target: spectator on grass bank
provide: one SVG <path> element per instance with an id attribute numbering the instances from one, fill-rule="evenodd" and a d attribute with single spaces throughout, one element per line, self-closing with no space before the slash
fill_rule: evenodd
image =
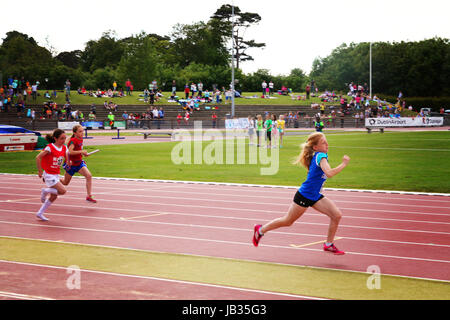
<path id="1" fill-rule="evenodd" d="M 197 87 L 196 84 L 192 82 L 190 87 L 191 93 L 191 97 L 192 99 L 197 91 Z"/>
<path id="2" fill-rule="evenodd" d="M 71 84 L 68 78 L 65 83 L 65 85 L 66 95 L 70 96 L 70 90 Z"/>
<path id="3" fill-rule="evenodd" d="M 130 79 L 127 79 L 126 83 L 125 81 L 126 93 L 126 94 L 131 96 L 132 95 L 131 93 L 131 89 L 132 85 Z"/>
<path id="4" fill-rule="evenodd" d="M 190 89 L 188 84 L 185 84 L 184 92 L 185 94 L 185 99 L 188 99 L 189 97 Z"/>
<path id="5" fill-rule="evenodd" d="M 149 102 L 152 106 L 154 104 L 155 100 L 155 92 L 153 90 L 149 90 Z"/>
<path id="6" fill-rule="evenodd" d="M 176 93 L 176 82 L 174 79 L 172 82 L 172 94 L 175 95 Z"/>
<path id="7" fill-rule="evenodd" d="M 203 90 L 203 83 L 200 81 L 197 85 L 198 93 L 198 97 L 201 98 L 202 98 Z"/>
<path id="8" fill-rule="evenodd" d="M 265 80 L 262 82 L 262 96 L 264 97 L 266 93 L 267 84 Z"/>
<path id="9" fill-rule="evenodd" d="M 306 99 L 308 99 L 309 101 L 310 97 L 310 93 L 311 89 L 310 85 L 307 85 L 305 89 L 306 91 Z"/>
<path id="10" fill-rule="evenodd" d="M 274 91 L 274 85 L 272 81 L 270 81 L 268 86 L 269 88 L 269 95 L 272 95 Z"/>
<path id="11" fill-rule="evenodd" d="M 37 99 L 37 94 L 38 84 L 36 83 L 32 85 L 32 97 L 33 101 L 36 101 Z"/>

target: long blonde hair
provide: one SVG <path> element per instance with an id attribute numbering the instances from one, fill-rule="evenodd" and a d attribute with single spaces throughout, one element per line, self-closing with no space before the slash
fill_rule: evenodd
<path id="1" fill-rule="evenodd" d="M 320 132 L 316 132 L 309 135 L 307 141 L 301 145 L 301 149 L 302 149 L 299 155 L 295 161 L 294 160 L 293 164 L 298 165 L 300 164 L 309 170 L 309 167 L 315 151 L 314 151 L 313 147 L 318 144 L 321 139 L 326 135 Z"/>

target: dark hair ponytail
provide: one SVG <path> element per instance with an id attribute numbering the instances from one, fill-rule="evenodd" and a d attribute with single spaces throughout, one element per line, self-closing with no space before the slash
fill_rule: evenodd
<path id="1" fill-rule="evenodd" d="M 47 134 L 45 137 L 46 140 L 50 143 L 55 143 L 56 139 L 58 139 L 61 135 L 65 133 L 64 130 L 59 129 L 55 129 L 52 134 Z"/>

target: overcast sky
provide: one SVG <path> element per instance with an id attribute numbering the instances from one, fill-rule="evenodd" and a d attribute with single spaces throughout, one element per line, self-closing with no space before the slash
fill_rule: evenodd
<path id="1" fill-rule="evenodd" d="M 14 30 L 30 35 L 42 46 L 52 46 L 58 52 L 83 49 L 86 41 L 99 39 L 104 31 L 114 30 L 120 39 L 142 31 L 164 35 L 168 35 L 176 23 L 189 24 L 200 21 L 208 21 L 210 17 L 222 4 L 233 3 L 245 12 L 258 13 L 262 18 L 259 24 L 248 29 L 244 37 L 266 43 L 266 48 L 248 51 L 256 60 L 241 64 L 244 73 L 248 73 L 264 68 L 270 70 L 272 75 L 287 74 L 294 68 L 300 68 L 309 73 L 314 59 L 319 56 L 324 57 L 330 54 L 333 49 L 343 43 L 377 41 L 418 41 L 434 37 L 450 38 L 450 0 L 309 0 L 233 0 L 170 0 L 166 1 L 142 0 L 119 1 L 115 0 L 22 0 L 18 2 L 2 0 L 0 22 L 0 38 L 5 38 L 6 32 Z"/>

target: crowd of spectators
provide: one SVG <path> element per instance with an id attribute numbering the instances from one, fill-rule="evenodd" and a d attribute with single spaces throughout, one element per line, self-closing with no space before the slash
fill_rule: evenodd
<path id="1" fill-rule="evenodd" d="M 140 128 L 144 126 L 148 121 L 143 120 L 158 120 L 157 125 L 159 127 L 164 119 L 165 114 L 163 109 L 161 106 L 159 109 L 156 107 L 149 107 L 145 112 L 139 113 L 137 112 L 133 113 L 129 113 L 125 110 L 121 115 L 122 120 L 127 122 L 127 128 Z"/>

